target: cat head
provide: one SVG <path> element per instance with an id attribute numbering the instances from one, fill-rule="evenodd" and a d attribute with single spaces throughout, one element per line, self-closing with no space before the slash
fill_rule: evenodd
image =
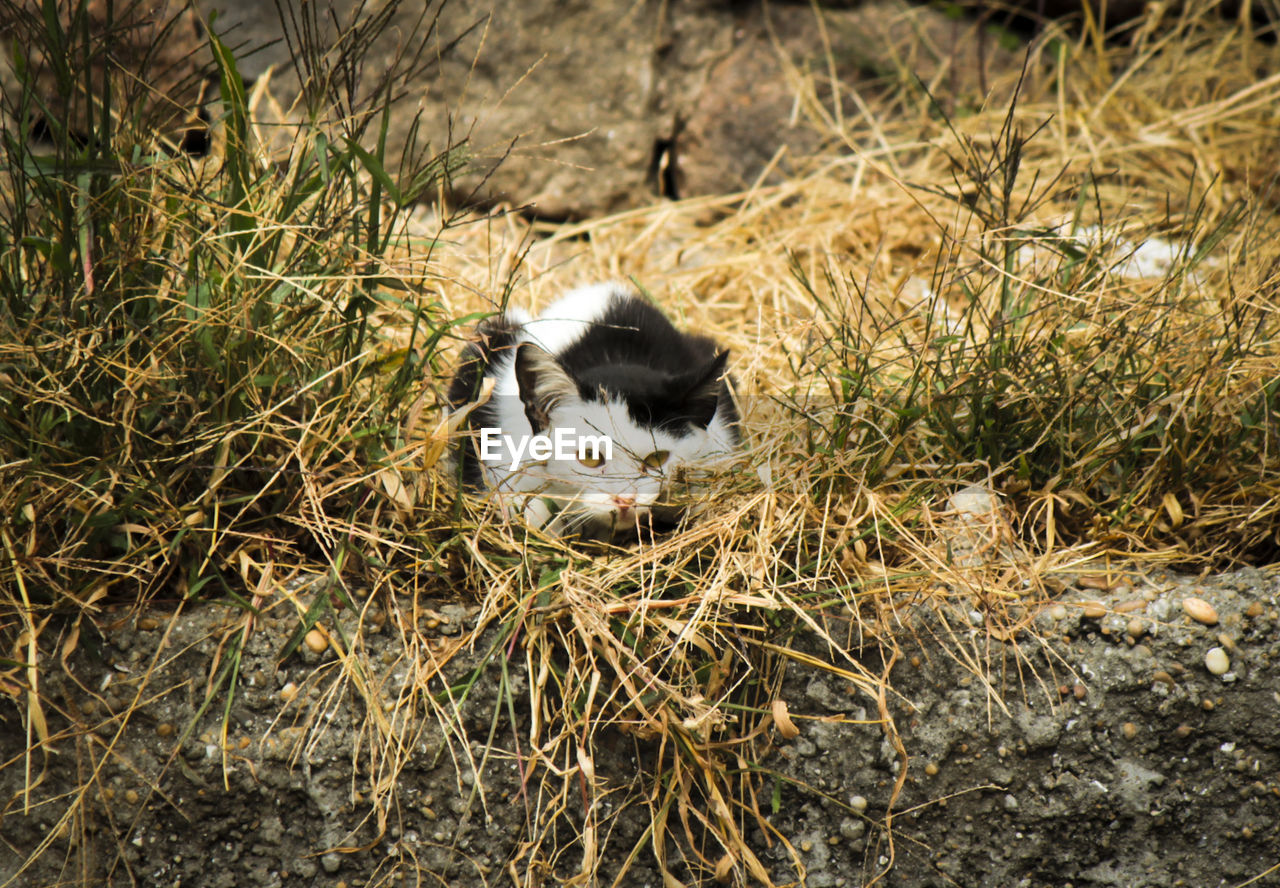
<path id="1" fill-rule="evenodd" d="M 528 469 L 537 473 L 540 497 L 550 501 L 559 533 L 597 538 L 626 538 L 649 526 L 672 524 L 681 510 L 668 501 L 673 477 L 706 467 L 729 453 L 734 442 L 734 420 L 722 406 L 729 402 L 723 377 L 729 352 L 721 351 L 700 364 L 674 374 L 634 364 L 614 363 L 571 376 L 554 357 L 534 343 L 521 343 L 514 360 L 515 377 L 524 412 L 535 435 L 551 441 L 556 448 L 551 458 Z"/>

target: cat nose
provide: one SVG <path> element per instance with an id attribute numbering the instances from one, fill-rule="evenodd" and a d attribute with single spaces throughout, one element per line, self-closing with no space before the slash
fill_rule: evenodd
<path id="1" fill-rule="evenodd" d="M 631 495 L 613 495 L 613 502 L 620 515 L 624 515 L 635 506 L 635 497 Z"/>

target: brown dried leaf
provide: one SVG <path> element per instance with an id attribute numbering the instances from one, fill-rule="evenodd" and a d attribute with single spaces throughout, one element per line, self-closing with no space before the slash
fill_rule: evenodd
<path id="1" fill-rule="evenodd" d="M 414 506 L 413 495 L 403 482 L 399 472 L 393 467 L 388 466 L 380 470 L 377 474 L 380 483 L 397 510 L 404 514 L 412 512 Z"/>
<path id="2" fill-rule="evenodd" d="M 772 714 L 779 733 L 785 739 L 794 739 L 800 732 L 790 717 L 787 703 L 780 698 L 776 698 L 772 704 Z"/>
<path id="3" fill-rule="evenodd" d="M 714 872 L 714 877 L 717 882 L 724 884 L 729 884 L 736 861 L 731 854 L 726 853 L 717 861 Z"/>

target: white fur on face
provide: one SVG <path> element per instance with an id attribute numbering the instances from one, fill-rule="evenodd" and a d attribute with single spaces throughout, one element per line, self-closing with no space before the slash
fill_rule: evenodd
<path id="1" fill-rule="evenodd" d="M 666 477 L 682 440 L 659 430 L 643 429 L 631 420 L 623 403 L 619 401 L 578 402 L 556 411 L 552 418 L 554 425 L 575 429 L 578 435 L 607 435 L 612 442 L 612 456 L 596 467 L 587 466 L 578 461 L 553 461 L 547 466 L 549 478 L 556 494 L 561 495 L 559 521 L 566 532 L 573 532 L 577 524 L 585 535 L 598 536 L 607 531 L 610 537 L 630 533 L 647 522 L 651 509 L 662 497 Z M 645 466 L 644 459 L 661 450 L 668 453 L 668 460 L 660 467 Z"/>
<path id="2" fill-rule="evenodd" d="M 501 493 L 533 494 L 540 502 L 531 510 L 525 506 L 526 519 L 547 527 L 555 533 L 608 539 L 633 536 L 648 524 L 656 509 L 662 509 L 671 475 L 680 467 L 704 468 L 733 451 L 728 436 L 717 435 L 717 422 L 709 430 L 695 429 L 684 438 L 659 429 L 644 428 L 632 420 L 624 403 L 618 400 L 598 402 L 577 400 L 557 407 L 550 416 L 552 429 L 561 428 L 576 436 L 607 436 L 612 442 L 612 457 L 593 467 L 573 458 L 524 463 L 514 472 L 509 470 L 512 453 L 504 451 L 503 458 L 484 464 L 490 486 Z M 528 430 L 528 422 L 517 399 L 510 399 L 503 429 Z M 645 465 L 645 459 L 658 452 L 668 453 L 661 466 Z"/>

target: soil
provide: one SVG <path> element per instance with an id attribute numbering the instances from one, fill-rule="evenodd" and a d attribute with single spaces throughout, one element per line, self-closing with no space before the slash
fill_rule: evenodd
<path id="1" fill-rule="evenodd" d="M 1133 570 L 1112 590 L 1067 588 L 1015 641 L 995 641 L 979 613 L 917 612 L 901 635 L 889 702 L 906 754 L 907 775 L 886 833 L 886 812 L 904 759 L 876 720 L 876 706 L 829 671 L 791 664 L 781 691 L 801 732 L 761 762 L 760 809 L 775 834 L 786 837 L 804 866 L 799 873 L 785 845 L 747 820 L 743 834 L 776 883 L 827 886 L 903 886 L 1215 886 L 1280 883 L 1280 577 L 1254 569 L 1203 579 Z M 85 630 L 61 666 L 42 670 L 50 753 L 25 759 L 25 723 L 12 697 L 0 711 L 0 883 L 34 887 L 61 884 L 227 886 L 499 884 L 561 884 L 574 873 L 583 852 L 572 840 L 549 874 L 527 872 L 528 811 L 549 802 L 520 773 L 506 707 L 496 705 L 503 670 L 483 667 L 460 712 L 466 743 L 429 713 L 403 723 L 401 772 L 372 735 L 362 701 L 341 673 L 334 645 L 317 654 L 305 644 L 280 660 L 297 618 L 283 614 L 259 619 L 243 648 L 235 694 L 220 690 L 201 714 L 209 679 L 229 660 L 243 612 L 206 604 L 172 615 L 129 616 L 100 636 Z M 595 750 L 596 779 L 620 791 L 601 810 L 599 884 L 608 885 L 637 841 L 642 849 L 623 885 L 663 885 L 646 841 L 647 808 L 622 802 L 649 753 L 633 737 L 605 737 Z M 416 678 L 389 620 L 362 642 L 387 700 Z M 466 603 L 427 601 L 416 629 L 441 651 L 461 640 L 480 610 Z M 457 683 L 486 662 L 489 634 L 454 658 L 447 673 Z M 528 719 L 526 677 L 514 669 L 507 677 L 517 723 Z M 1220 619 L 1208 626 L 1184 614 L 1182 600 L 1205 598 Z M 879 672 L 887 650 L 850 639 L 852 655 Z M 841 660 L 809 637 L 788 642 L 832 663 Z M 676 859 L 670 871 L 686 884 L 712 883 Z M 1205 654 L 1216 646 L 1228 657 L 1224 675 L 1208 671 Z M 1097 598 L 1101 617 L 1081 603 Z"/>

